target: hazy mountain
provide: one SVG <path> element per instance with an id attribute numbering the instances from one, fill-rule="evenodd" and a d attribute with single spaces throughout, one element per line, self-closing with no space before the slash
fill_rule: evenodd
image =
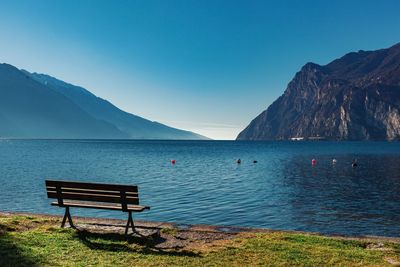
<path id="1" fill-rule="evenodd" d="M 362 51 L 350 53 L 324 66 L 307 62 L 288 85 L 284 93 L 263 112 L 257 117 L 238 135 L 237 140 L 283 140 L 298 137 L 310 138 L 319 137 L 336 140 L 400 140 L 400 43 L 389 48 L 375 51 Z"/>
<path id="2" fill-rule="evenodd" d="M 124 133 L 111 124 L 100 120 L 95 119 L 66 97 L 36 81 L 13 66 L 6 64 L 0 64 L 0 137 L 29 138 L 126 138 L 129 136 Z"/>
<path id="3" fill-rule="evenodd" d="M 118 108 L 106 100 L 103 99 L 96 96 L 84 88 L 67 83 L 45 74 L 31 73 L 23 71 L 28 75 L 56 93 L 62 94 L 88 114 L 96 119 L 107 122 L 117 127 L 119 131 L 125 133 L 128 138 L 137 139 L 207 139 L 206 137 L 187 131 L 177 129 L 161 124 L 157 122 L 153 122 L 135 115 L 123 111 Z"/>
<path id="4" fill-rule="evenodd" d="M 72 85 L 43 74 L 32 74 L 26 71 L 20 70 L 8 64 L 0 64 L 0 137 L 13 138 L 68 138 L 141 139 L 206 139 L 206 138 L 191 132 L 175 129 L 156 122 L 152 122 L 137 116 L 124 112 L 107 101 L 97 97 L 83 88 Z"/>

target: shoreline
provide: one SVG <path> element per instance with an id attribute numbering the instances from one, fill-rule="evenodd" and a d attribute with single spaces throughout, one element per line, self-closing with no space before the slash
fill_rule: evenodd
<path id="1" fill-rule="evenodd" d="M 223 226 L 200 224 L 182 224 L 174 222 L 144 221 L 146 220 L 134 220 L 135 226 L 140 229 L 156 229 L 160 230 L 165 229 L 174 229 L 178 231 L 204 232 L 213 233 L 237 234 L 254 233 L 273 233 L 298 234 L 331 238 L 343 240 L 350 240 L 372 242 L 385 242 L 400 243 L 400 237 L 377 236 L 371 235 L 357 236 L 335 235 L 325 234 L 317 232 L 313 232 L 290 230 L 277 230 L 265 228 L 260 228 L 237 226 Z M 114 229 L 120 228 L 123 229 L 127 221 L 122 219 L 89 217 L 79 216 L 73 216 L 73 221 L 81 224 L 85 226 L 96 225 L 107 227 Z M 0 217 L 21 216 L 31 216 L 58 220 L 61 222 L 63 216 L 61 215 L 44 214 L 27 212 L 0 211 Z M 77 226 L 85 231 L 85 227 L 81 227 Z"/>
<path id="2" fill-rule="evenodd" d="M 136 231 L 125 234 L 126 220 L 73 216 L 74 227 L 61 228 L 62 215 L 37 214 L 24 212 L 0 212 L 0 266 L 197 266 L 361 266 L 400 266 L 400 238 L 368 236 L 360 237 L 329 236 L 320 234 L 295 231 L 286 231 L 241 227 L 227 227 L 204 225 L 182 225 L 174 223 L 147 221 L 135 221 Z"/>

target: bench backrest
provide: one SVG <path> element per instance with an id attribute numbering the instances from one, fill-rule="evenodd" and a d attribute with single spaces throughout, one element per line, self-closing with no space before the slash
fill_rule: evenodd
<path id="1" fill-rule="evenodd" d="M 60 206 L 63 206 L 63 200 L 74 200 L 98 202 L 109 203 L 120 203 L 123 210 L 126 210 L 128 204 L 139 205 L 138 187 L 134 185 L 104 184 L 100 183 L 92 183 L 78 182 L 64 181 L 46 180 L 47 197 L 50 198 L 57 199 Z"/>

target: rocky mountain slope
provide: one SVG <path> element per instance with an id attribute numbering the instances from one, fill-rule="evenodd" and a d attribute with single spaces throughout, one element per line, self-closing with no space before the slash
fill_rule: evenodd
<path id="1" fill-rule="evenodd" d="M 252 121 L 238 136 L 237 140 L 284 140 L 295 138 L 313 139 L 318 138 L 333 140 L 400 140 L 400 43 L 389 48 L 373 51 L 360 51 L 350 53 L 324 66 L 307 62 L 288 85 L 284 93 L 263 112 Z"/>

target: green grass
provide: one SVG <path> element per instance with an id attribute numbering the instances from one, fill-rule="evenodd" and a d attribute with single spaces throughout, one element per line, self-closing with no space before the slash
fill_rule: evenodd
<path id="1" fill-rule="evenodd" d="M 148 243 L 142 244 L 126 240 L 124 236 L 116 234 L 99 234 L 59 228 L 59 221 L 55 219 L 48 219 L 37 216 L 0 216 L 0 266 L 189 266 L 282 266 L 324 266 L 328 265 L 345 266 L 390 266 L 388 259 L 394 262 L 400 262 L 400 244 L 384 243 L 384 250 L 369 250 L 367 241 L 352 241 L 319 236 L 293 233 L 278 233 L 244 234 L 233 240 L 220 241 L 212 245 L 205 244 L 201 249 L 194 248 L 168 249 L 156 249 Z M 163 233 L 174 235 L 178 231 L 169 229 Z"/>

